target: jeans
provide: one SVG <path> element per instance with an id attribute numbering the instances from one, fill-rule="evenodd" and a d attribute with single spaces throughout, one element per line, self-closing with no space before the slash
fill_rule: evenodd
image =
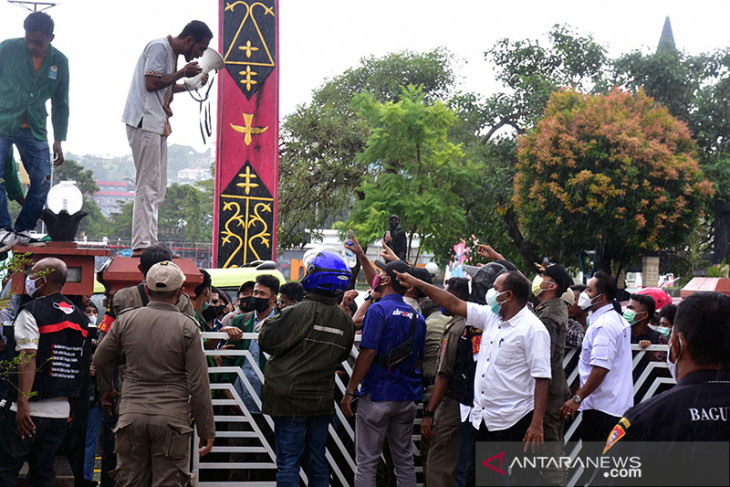
<path id="1" fill-rule="evenodd" d="M 50 487 L 55 486 L 54 460 L 56 455 L 56 451 L 63 441 L 67 428 L 67 422 L 66 418 L 57 419 L 53 418 L 31 417 L 36 429 L 34 436 L 21 439 L 15 423 L 16 413 L 8 410 L 1 413 L 4 417 L 0 423 L 0 484 L 4 487 L 15 487 L 18 482 L 18 475 L 25 460 L 28 460 L 29 468 L 27 479 L 27 485 L 42 487 Z"/>
<path id="2" fill-rule="evenodd" d="M 305 469 L 308 479 L 308 485 L 312 487 L 327 487 L 329 483 L 329 469 L 325 454 L 328 434 L 328 427 L 332 418 L 329 414 L 324 416 L 300 417 L 292 417 L 274 416 L 276 456 L 278 470 L 276 475 L 277 487 L 300 487 L 299 472 L 303 456 L 307 458 Z"/>
<path id="3" fill-rule="evenodd" d="M 50 186 L 50 177 L 51 171 L 49 146 L 47 140 L 39 140 L 34 137 L 29 129 L 23 129 L 15 136 L 0 136 L 0 161 L 4 161 L 7 152 L 11 150 L 13 143 L 18 149 L 22 161 L 30 180 L 30 186 L 26 195 L 24 204 L 15 224 L 15 231 L 19 232 L 34 229 L 42 211 Z M 0 227 L 9 230 L 13 228 L 8 211 L 6 191 L 4 181 L 0 186 Z"/>
<path id="4" fill-rule="evenodd" d="M 87 480 L 93 480 L 94 476 L 94 467 L 96 450 L 100 434 L 103 416 L 102 406 L 98 405 L 89 408 L 87 418 L 84 465 L 84 478 Z"/>

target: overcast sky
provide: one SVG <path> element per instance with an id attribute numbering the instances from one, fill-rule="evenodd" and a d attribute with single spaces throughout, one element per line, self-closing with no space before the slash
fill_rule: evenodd
<path id="1" fill-rule="evenodd" d="M 730 45 L 730 1 L 682 0 L 547 1 L 409 0 L 279 0 L 280 39 L 280 119 L 309 100 L 311 92 L 326 80 L 357 64 L 361 57 L 403 50 L 424 51 L 445 45 L 462 60 L 461 75 L 462 89 L 487 95 L 499 89 L 482 54 L 497 40 L 504 37 L 515 39 L 543 36 L 554 24 L 569 24 L 581 33 L 592 33 L 600 43 L 607 45 L 612 56 L 640 48 L 646 51 L 655 49 L 666 15 L 670 16 L 678 48 L 694 54 Z M 65 150 L 78 154 L 130 154 L 121 117 L 134 65 L 146 43 L 154 38 L 177 34 L 188 21 L 196 19 L 206 22 L 217 36 L 212 45 L 218 45 L 218 0 L 59 0 L 57 6 L 47 10 L 56 20 L 56 46 L 69 57 L 71 72 L 71 121 Z M 192 145 L 198 150 L 205 150 L 199 131 L 198 106 L 185 92 L 175 96 L 172 143 Z M 0 39 L 23 36 L 22 22 L 28 11 L 0 0 Z"/>

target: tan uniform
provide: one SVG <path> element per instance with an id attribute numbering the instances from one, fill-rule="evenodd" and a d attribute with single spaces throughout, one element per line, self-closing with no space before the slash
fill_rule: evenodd
<path id="1" fill-rule="evenodd" d="M 97 350 L 93 361 L 98 368 L 118 366 L 123 354 L 126 359 L 125 381 L 119 405 L 119 419 L 115 429 L 116 451 L 118 457 L 117 482 L 118 487 L 146 485 L 151 471 L 154 486 L 192 485 L 188 468 L 190 439 L 192 432 L 188 401 L 191 396 L 192 412 L 200 438 L 209 438 L 215 436 L 215 431 L 206 359 L 203 352 L 197 324 L 192 318 L 181 313 L 175 305 L 152 301 L 146 307 L 129 310 L 120 315 Z"/>
<path id="2" fill-rule="evenodd" d="M 429 487 L 444 487 L 453 486 L 455 482 L 455 473 L 461 433 L 461 422 L 459 402 L 445 394 L 435 411 L 432 430 L 433 435 L 425 469 L 426 482 Z M 457 356 L 458 343 L 464 331 L 465 325 L 465 318 L 460 316 L 449 317 L 442 333 L 438 356 L 438 363 L 435 374 L 444 374 L 450 378 L 454 376 Z"/>
<path id="3" fill-rule="evenodd" d="M 140 294 L 138 286 L 131 286 L 119 290 L 111 297 L 111 305 L 112 317 L 117 317 L 124 311 L 134 308 L 142 307 L 145 305 Z M 114 387 L 112 367 L 97 369 L 97 388 L 102 393 L 112 390 Z M 190 298 L 183 292 L 177 304 L 178 310 L 192 317 L 194 316 L 194 310 Z M 121 393 L 121 387 L 124 377 L 124 364 L 119 369 L 119 388 Z M 102 331 L 100 335 L 99 342 L 103 340 L 106 334 Z"/>

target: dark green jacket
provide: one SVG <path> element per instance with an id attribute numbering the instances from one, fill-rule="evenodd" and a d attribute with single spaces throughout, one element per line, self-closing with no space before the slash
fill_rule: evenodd
<path id="1" fill-rule="evenodd" d="M 47 120 L 46 101 L 50 99 L 52 103 L 52 121 L 55 141 L 66 141 L 69 113 L 69 74 L 68 61 L 65 55 L 51 45 L 38 72 L 34 72 L 32 56 L 26 47 L 24 37 L 4 40 L 0 45 L 0 135 L 15 136 L 20 132 L 23 121 L 27 118 L 33 136 L 39 140 L 47 140 L 46 118 Z"/>
<path id="2" fill-rule="evenodd" d="M 233 319 L 231 325 L 242 330 L 243 333 L 250 333 L 254 332 L 254 321 L 255 317 L 254 312 L 248 312 L 237 315 Z M 246 359 L 241 355 L 229 357 L 224 357 L 222 366 L 234 366 L 240 368 Z M 242 339 L 234 341 L 230 340 L 227 343 L 235 345 L 235 350 L 248 350 L 251 339 Z M 237 373 L 225 373 L 220 375 L 220 382 L 233 384 L 238 376 Z M 259 368 L 265 373 L 266 359 L 262 352 L 259 357 Z"/>
<path id="3" fill-rule="evenodd" d="M 259 336 L 259 343 L 261 350 L 271 355 L 267 363 L 264 382 L 262 412 L 275 416 L 313 416 L 334 414 L 335 369 L 349 357 L 354 340 L 355 329 L 352 319 L 337 303 L 335 298 L 308 292 L 302 302 L 284 309 L 279 316 L 267 319 L 263 323 Z"/>
<path id="4" fill-rule="evenodd" d="M 3 177 L 8 200 L 15 201 L 24 196 L 24 194 L 18 174 L 18 168 L 13 156 L 12 147 L 6 156 L 3 167 L 4 176 Z"/>
<path id="5" fill-rule="evenodd" d="M 568 315 L 567 304 L 560 298 L 552 298 L 538 305 L 535 310 L 535 314 L 543 323 L 550 334 L 551 342 L 551 378 L 548 390 L 548 399 L 561 404 L 569 397 L 569 389 L 566 380 L 563 365 L 564 352 L 568 326 Z"/>

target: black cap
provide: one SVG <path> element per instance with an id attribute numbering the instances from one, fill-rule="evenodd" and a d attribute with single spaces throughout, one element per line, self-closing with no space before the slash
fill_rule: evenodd
<path id="1" fill-rule="evenodd" d="M 559 264 L 554 263 L 545 267 L 541 265 L 537 265 L 537 271 L 541 274 L 548 276 L 554 280 L 562 292 L 564 292 L 572 285 L 573 281 L 566 269 Z"/>
<path id="2" fill-rule="evenodd" d="M 395 271 L 402 273 L 411 273 L 411 268 L 405 261 L 399 260 L 391 261 L 386 263 L 382 261 L 378 260 L 374 262 L 376 266 L 385 272 L 394 279 L 397 277 L 394 272 Z"/>
<path id="3" fill-rule="evenodd" d="M 412 275 L 422 281 L 432 284 L 432 279 L 429 271 L 422 267 L 414 267 L 408 272 Z"/>

